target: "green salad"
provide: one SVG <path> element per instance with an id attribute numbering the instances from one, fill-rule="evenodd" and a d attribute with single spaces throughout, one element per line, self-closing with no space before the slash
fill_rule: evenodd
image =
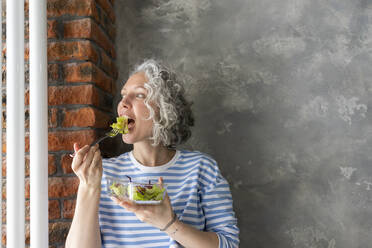
<path id="1" fill-rule="evenodd" d="M 133 182 L 123 184 L 113 181 L 109 187 L 112 194 L 119 198 L 126 198 L 131 200 L 140 202 L 149 201 L 155 201 L 159 202 L 159 201 L 163 200 L 163 196 L 166 189 L 156 184 L 150 184 L 131 183 Z"/>
<path id="2" fill-rule="evenodd" d="M 135 186 L 133 188 L 133 200 L 138 201 L 161 201 L 163 198 L 163 194 L 165 190 L 165 189 L 158 186 L 159 185 L 153 184 L 155 185 Z"/>
<path id="3" fill-rule="evenodd" d="M 125 134 L 129 132 L 128 127 L 128 118 L 124 116 L 121 116 L 116 118 L 116 123 L 111 124 L 110 127 L 119 131 L 119 133 L 124 134 Z"/>
<path id="4" fill-rule="evenodd" d="M 113 181 L 112 185 L 109 186 L 110 190 L 112 190 L 113 194 L 118 197 L 123 197 L 128 195 L 128 187 L 123 185 L 123 184 L 118 183 L 114 182 Z"/>

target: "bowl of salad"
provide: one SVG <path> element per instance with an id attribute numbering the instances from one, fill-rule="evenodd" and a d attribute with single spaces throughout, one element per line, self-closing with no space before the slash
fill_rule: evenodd
<path id="1" fill-rule="evenodd" d="M 112 178 L 107 178 L 107 190 L 108 194 L 117 198 L 121 200 L 129 200 L 134 202 L 138 204 L 160 204 L 165 197 L 166 189 L 164 185 L 162 185 L 151 183 L 151 180 L 145 183 L 143 182 L 134 182 L 130 179 L 128 180 L 124 179 Z"/>

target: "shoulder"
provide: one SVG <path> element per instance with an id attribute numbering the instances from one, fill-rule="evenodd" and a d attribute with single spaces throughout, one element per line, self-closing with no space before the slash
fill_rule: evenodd
<path id="1" fill-rule="evenodd" d="M 193 164 L 198 167 L 204 168 L 208 168 L 214 171 L 218 170 L 218 166 L 216 160 L 214 159 L 209 155 L 205 153 L 198 151 L 180 150 L 179 162 L 180 160 L 184 163 Z"/>
<path id="2" fill-rule="evenodd" d="M 209 155 L 199 151 L 182 150 L 178 150 L 180 151 L 180 155 L 179 159 L 189 160 L 193 159 L 194 160 L 208 160 L 215 163 L 215 160 Z"/>

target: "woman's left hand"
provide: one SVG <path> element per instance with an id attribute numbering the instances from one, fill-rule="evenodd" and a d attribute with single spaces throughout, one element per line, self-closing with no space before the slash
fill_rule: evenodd
<path id="1" fill-rule="evenodd" d="M 173 212 L 172 208 L 168 194 L 165 194 L 165 197 L 161 203 L 157 205 L 145 205 L 137 204 L 131 201 L 120 200 L 115 197 L 111 197 L 111 199 L 124 208 L 129 211 L 134 213 L 138 219 L 160 229 L 164 228 L 173 218 Z M 162 185 L 164 180 L 160 176 L 159 180 L 159 184 Z"/>

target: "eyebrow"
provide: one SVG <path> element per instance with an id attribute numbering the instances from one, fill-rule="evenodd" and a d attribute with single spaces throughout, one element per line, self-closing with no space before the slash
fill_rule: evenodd
<path id="1" fill-rule="evenodd" d="M 146 88 L 142 86 L 138 86 L 133 89 L 135 89 L 140 88 L 146 90 Z M 121 91 L 122 94 L 124 92 L 127 91 L 124 87 Z"/>

